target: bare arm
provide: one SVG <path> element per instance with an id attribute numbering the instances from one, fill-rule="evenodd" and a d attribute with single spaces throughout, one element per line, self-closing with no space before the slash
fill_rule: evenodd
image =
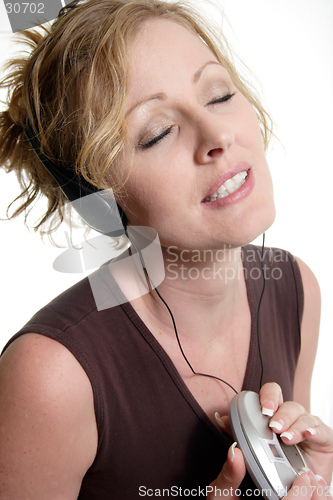
<path id="1" fill-rule="evenodd" d="M 91 385 L 83 369 L 70 352 L 59 343 L 46 337 L 32 333 L 19 337 L 7 350 L 0 361 L 0 497 L 6 500 L 71 500 L 77 499 L 83 477 L 94 460 L 97 446 L 97 434 Z"/>
<path id="2" fill-rule="evenodd" d="M 281 388 L 275 383 L 265 384 L 261 390 L 261 400 L 263 405 L 267 407 L 267 400 L 274 414 L 270 422 L 274 431 L 280 434 L 285 444 L 298 444 L 302 450 L 308 467 L 314 472 L 323 476 L 328 484 L 330 484 L 333 466 L 333 430 L 323 423 L 319 417 L 313 417 L 310 413 L 310 396 L 311 380 L 318 342 L 320 314 L 320 291 L 317 281 L 312 272 L 303 262 L 298 260 L 299 266 L 301 271 L 304 289 L 304 311 L 301 329 L 301 350 L 295 378 L 294 393 L 295 402 L 283 402 Z M 326 488 L 327 497 L 329 492 Z"/>
<path id="3" fill-rule="evenodd" d="M 298 264 L 301 272 L 304 290 L 304 310 L 301 328 L 301 350 L 295 376 L 294 391 L 294 399 L 298 402 L 308 411 L 310 411 L 310 399 L 311 379 L 317 348 L 319 332 L 321 301 L 320 291 L 318 283 L 314 275 L 307 265 L 299 259 L 297 259 Z"/>

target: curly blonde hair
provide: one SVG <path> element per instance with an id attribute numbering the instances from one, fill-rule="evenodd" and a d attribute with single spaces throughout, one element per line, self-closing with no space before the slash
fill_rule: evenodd
<path id="1" fill-rule="evenodd" d="M 267 148 L 271 129 L 271 120 L 252 89 L 240 76 L 236 70 L 227 44 L 189 4 L 179 1 L 147 0 L 89 0 L 83 3 L 76 0 L 61 10 L 52 27 L 22 32 L 21 37 L 29 49 L 28 55 L 11 61 L 7 64 L 8 74 L 0 83 L 8 92 L 7 109 L 0 113 L 0 163 L 8 172 L 15 171 L 23 190 L 14 201 L 20 204 L 9 218 L 14 217 L 24 212 L 26 220 L 34 201 L 42 194 L 48 198 L 48 206 L 44 215 L 34 227 L 51 233 L 64 218 L 66 199 L 55 181 L 38 159 L 25 137 L 24 130 L 28 120 L 39 139 L 43 153 L 61 169 L 70 169 L 98 188 L 105 189 L 111 187 L 116 193 L 125 181 L 117 169 L 126 139 L 125 112 L 125 102 L 129 64 L 128 53 L 129 42 L 135 35 L 143 22 L 150 18 L 162 17 L 178 23 L 197 34 L 229 72 L 234 83 L 253 105 L 260 121 L 264 143 Z"/>

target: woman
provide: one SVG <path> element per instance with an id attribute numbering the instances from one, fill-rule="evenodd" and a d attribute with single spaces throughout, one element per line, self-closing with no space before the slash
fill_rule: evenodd
<path id="1" fill-rule="evenodd" d="M 244 494 L 255 494 L 255 487 L 247 475 L 242 454 L 231 440 L 227 415 L 233 392 L 223 381 L 237 389 L 259 390 L 261 379 L 255 324 L 262 284 L 254 275 L 261 268 L 260 253 L 248 244 L 272 224 L 275 213 L 271 180 L 265 154 L 269 133 L 268 116 L 235 71 L 226 54 L 218 48 L 218 42 L 192 11 L 180 5 L 155 1 L 91 0 L 64 10 L 48 35 L 30 34 L 33 53 L 8 80 L 13 91 L 8 111 L 1 114 L 1 163 L 21 175 L 24 169 L 31 180 L 22 209 L 27 208 L 38 192 L 48 196 L 49 208 L 42 223 L 46 223 L 57 210 L 62 217 L 66 198 L 27 140 L 27 123 L 31 127 L 44 152 L 62 171 L 73 174 L 74 165 L 79 177 L 104 190 L 111 187 L 130 227 L 149 226 L 158 231 L 164 258 L 166 278 L 157 289 L 173 313 L 186 359 L 180 350 L 169 312 L 154 290 L 121 306 L 97 310 L 88 280 L 82 281 L 38 313 L 7 346 L 1 361 L 1 456 L 3 498 L 97 499 L 171 495 L 219 497 L 219 488 L 228 497 L 242 484 Z M 263 269 L 268 283 L 261 308 L 261 343 L 264 371 L 260 396 L 262 411 L 271 417 L 270 424 L 286 443 L 301 445 L 310 470 L 299 476 L 288 496 L 328 494 L 333 454 L 333 432 L 309 412 L 309 390 L 318 332 L 320 298 L 317 282 L 305 264 L 286 253 L 273 250 L 264 255 Z M 279 280 L 272 274 L 279 260 Z M 193 373 L 209 373 L 220 380 Z M 121 287 L 116 274 L 112 279 Z"/>

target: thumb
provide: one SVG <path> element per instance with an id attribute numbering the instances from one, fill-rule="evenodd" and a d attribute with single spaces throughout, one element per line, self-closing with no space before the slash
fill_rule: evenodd
<path id="1" fill-rule="evenodd" d="M 207 500 L 213 500 L 216 498 L 229 497 L 233 497 L 236 489 L 238 488 L 244 477 L 246 472 L 246 468 L 242 452 L 236 447 L 237 443 L 235 442 L 229 449 L 227 459 L 219 475 L 211 485 L 207 487 Z"/>

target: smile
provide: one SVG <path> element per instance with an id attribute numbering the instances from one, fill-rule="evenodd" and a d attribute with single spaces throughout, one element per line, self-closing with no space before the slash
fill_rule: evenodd
<path id="1" fill-rule="evenodd" d="M 243 171 L 238 173 L 234 176 L 226 181 L 210 196 L 205 198 L 202 202 L 203 203 L 213 202 L 219 199 L 228 197 L 231 194 L 237 191 L 245 182 L 246 178 L 248 174 L 248 171 Z"/>

